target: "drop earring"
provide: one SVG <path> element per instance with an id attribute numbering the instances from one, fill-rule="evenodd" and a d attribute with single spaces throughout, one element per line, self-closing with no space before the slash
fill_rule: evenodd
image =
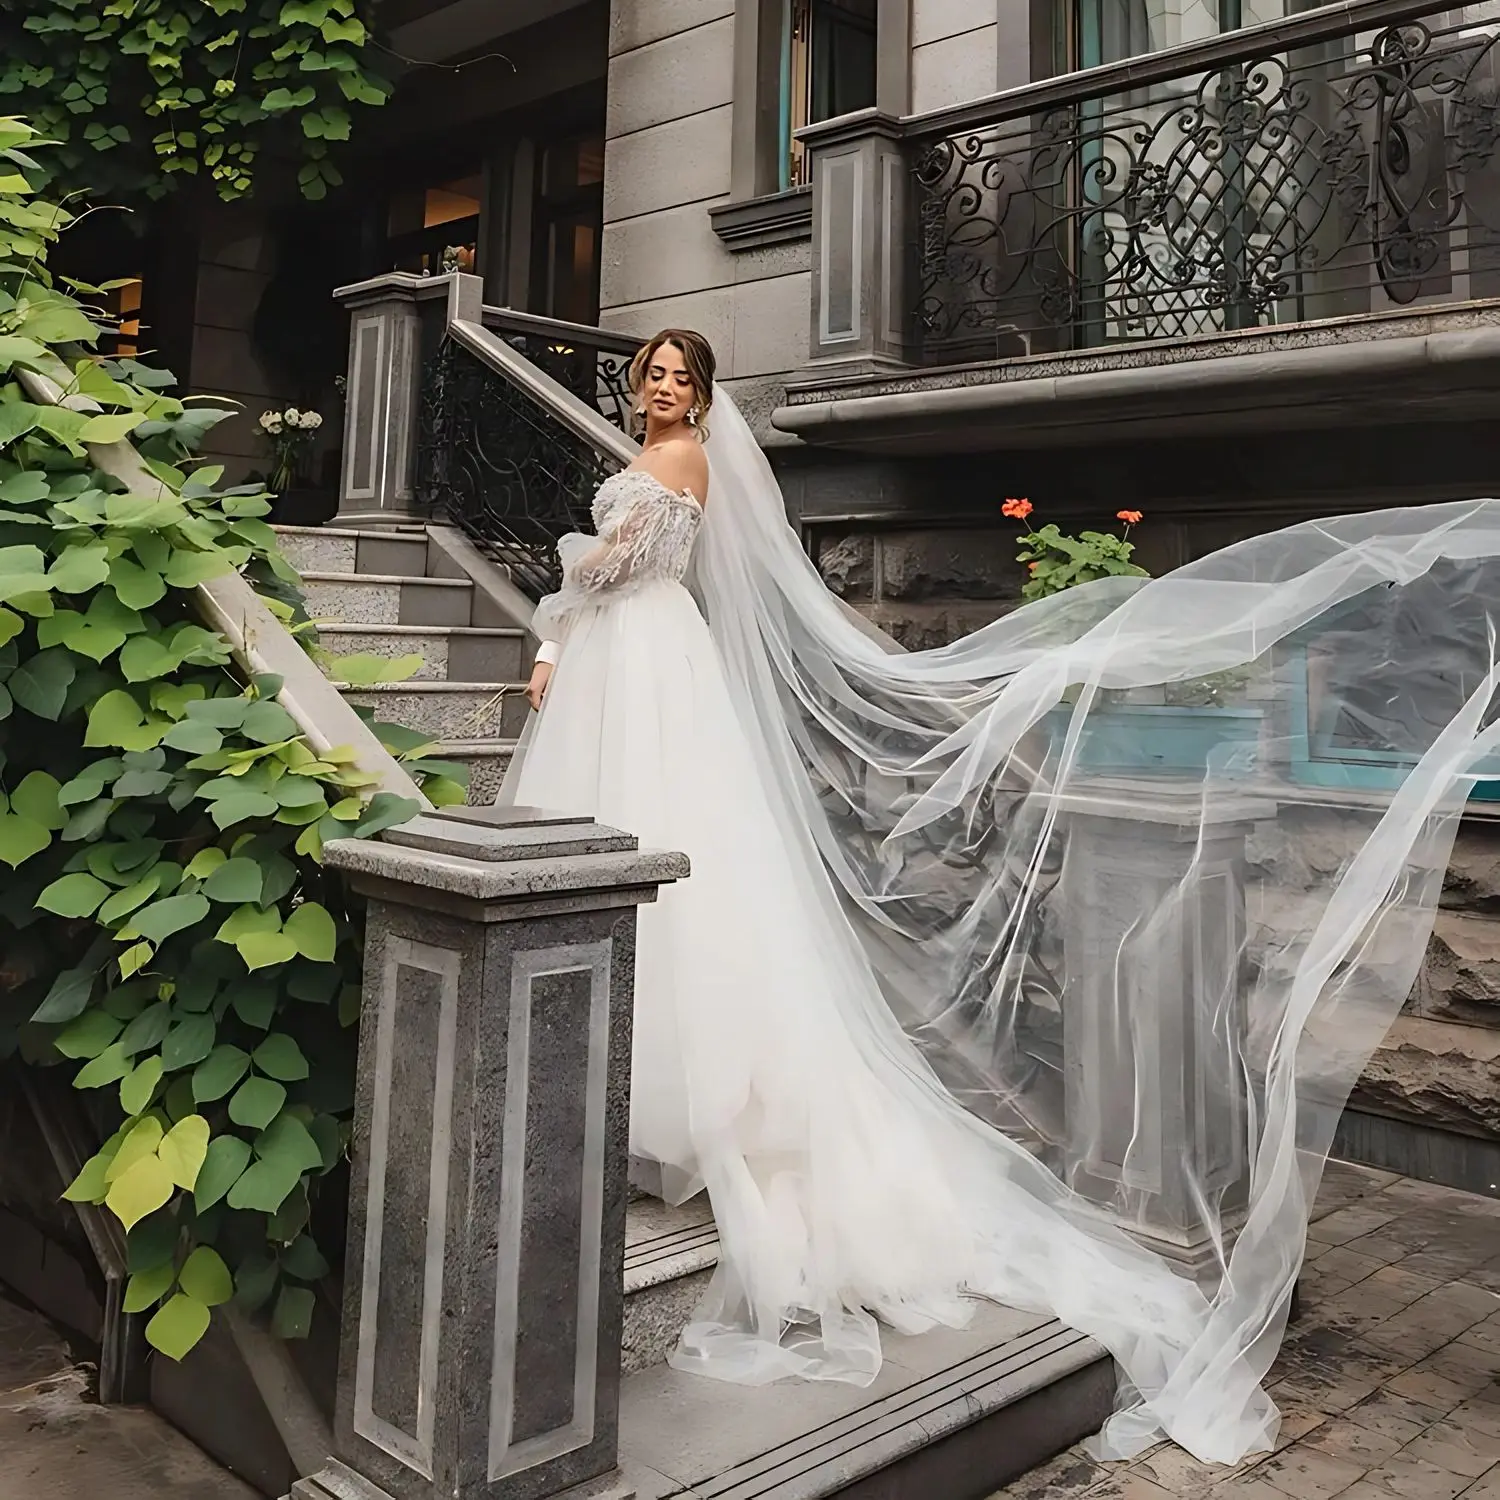
<path id="1" fill-rule="evenodd" d="M 695 404 L 689 408 L 686 418 L 688 425 L 695 427 L 698 425 L 699 417 L 699 407 Z"/>

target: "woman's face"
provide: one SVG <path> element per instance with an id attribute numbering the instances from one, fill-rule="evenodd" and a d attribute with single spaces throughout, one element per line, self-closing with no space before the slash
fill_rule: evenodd
<path id="1" fill-rule="evenodd" d="M 659 426 L 667 426 L 683 420 L 695 401 L 694 387 L 681 352 L 674 344 L 666 343 L 656 350 L 646 368 L 642 391 L 646 410 Z"/>

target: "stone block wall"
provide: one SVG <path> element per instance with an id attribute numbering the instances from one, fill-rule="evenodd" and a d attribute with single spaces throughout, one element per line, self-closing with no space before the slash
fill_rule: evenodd
<path id="1" fill-rule="evenodd" d="M 828 586 L 910 650 L 944 645 L 993 621 L 1018 605 L 1024 576 L 1015 559 L 1016 542 L 1013 530 L 985 527 L 931 529 L 854 530 L 821 536 L 816 560 Z"/>

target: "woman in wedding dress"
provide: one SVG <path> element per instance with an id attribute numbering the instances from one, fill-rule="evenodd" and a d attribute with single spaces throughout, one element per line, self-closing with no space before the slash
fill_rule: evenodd
<path id="1" fill-rule="evenodd" d="M 1104 1343 L 1123 1370 L 1119 1405 L 1097 1451 L 1130 1457 L 1165 1432 L 1203 1459 L 1230 1462 L 1274 1442 L 1278 1415 L 1260 1385 L 1281 1338 L 1311 1198 L 1342 1099 L 1411 985 L 1472 762 L 1493 749 L 1484 588 L 1470 589 L 1473 619 L 1454 625 L 1450 568 L 1500 555 L 1500 521 L 1488 503 L 1343 521 L 1246 544 L 1164 580 L 1108 580 L 1026 608 L 943 651 L 902 654 L 829 595 L 787 523 L 771 473 L 734 405 L 715 387 L 713 352 L 698 334 L 666 330 L 643 347 L 631 375 L 645 436 L 637 462 L 603 482 L 593 508 L 597 535 L 563 540 L 563 589 L 538 608 L 532 719 L 501 798 L 590 816 L 691 857 L 692 874 L 639 913 L 630 1149 L 661 1166 L 669 1200 L 708 1191 L 722 1244 L 717 1277 L 671 1360 L 679 1368 L 753 1385 L 789 1376 L 869 1383 L 880 1366 L 879 1322 L 909 1334 L 967 1322 L 979 1297 L 1055 1316 Z M 1436 578 L 1457 682 L 1436 695 L 1431 663 L 1371 702 L 1400 702 L 1415 767 L 1383 809 L 1330 793 L 1320 805 L 1347 837 L 1347 858 L 1301 881 L 1272 921 L 1250 900 L 1256 974 L 1239 982 L 1227 1070 L 1201 1084 L 1235 1100 L 1245 1171 L 1227 1186 L 1204 1171 L 1194 1187 L 1220 1263 L 1208 1281 L 1189 1281 L 1064 1178 L 1047 1115 L 1046 984 L 1055 932 L 1046 915 L 1086 736 L 1103 698 L 1226 673 L 1257 681 L 1271 651 L 1326 614 L 1364 608 L 1349 635 L 1392 677 L 1385 637 L 1437 619 Z M 1138 1048 L 1116 1080 L 1139 1121 L 1166 1116 L 1170 1090 Z M 1190 789 L 1188 823 L 1210 824 L 1230 788 L 1217 768 Z M 1149 972 L 1117 986 L 1118 1029 L 1130 1033 Z M 1147 922 L 1168 921 L 1195 891 L 1189 866 Z M 1268 803 L 1258 836 L 1300 836 Z M 1118 967 L 1144 962 L 1133 935 L 1119 944 Z M 1163 1158 L 1193 1156 L 1193 1144 L 1166 1137 Z"/>

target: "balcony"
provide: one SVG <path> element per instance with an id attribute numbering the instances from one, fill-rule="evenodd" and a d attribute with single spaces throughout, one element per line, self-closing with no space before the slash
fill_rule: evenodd
<path id="1" fill-rule="evenodd" d="M 1500 344 L 1500 2 L 1440 6 L 1418 0 L 1350 0 L 1300 16 L 1012 91 L 941 113 L 898 120 L 864 111 L 805 133 L 814 162 L 812 365 L 773 420 L 808 440 L 896 452 L 933 447 L 1034 447 L 1136 436 L 1410 421 L 1424 413 L 1451 420 L 1490 411 Z"/>

